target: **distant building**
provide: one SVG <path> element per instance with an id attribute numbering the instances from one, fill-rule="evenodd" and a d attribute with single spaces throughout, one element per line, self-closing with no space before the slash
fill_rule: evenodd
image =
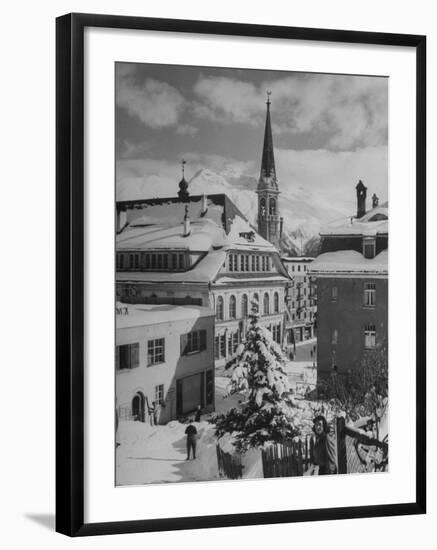
<path id="1" fill-rule="evenodd" d="M 216 312 L 215 335 L 215 353 L 216 365 L 223 365 L 232 355 L 245 333 L 252 302 L 257 302 L 262 324 L 271 330 L 274 338 L 279 343 L 283 342 L 286 312 L 285 297 L 290 278 L 281 261 L 277 248 L 260 236 L 225 194 L 204 196 L 191 196 L 183 201 L 178 197 L 117 203 L 118 217 L 121 229 L 116 238 L 116 282 L 117 300 L 129 303 L 168 304 L 175 305 L 194 305 L 212 308 Z"/>
<path id="2" fill-rule="evenodd" d="M 332 372 L 341 374 L 353 369 L 359 368 L 366 354 L 373 352 L 381 353 L 387 358 L 388 332 L 388 203 L 380 205 L 376 194 L 372 198 L 372 209 L 366 211 L 366 188 L 360 180 L 357 186 L 357 215 L 328 225 L 321 232 L 321 253 L 311 265 L 311 275 L 316 278 L 317 298 L 317 331 L 318 343 L 317 348 L 318 376 L 325 376 Z"/>
<path id="3" fill-rule="evenodd" d="M 288 272 L 292 280 L 291 284 L 288 291 L 287 301 L 288 311 L 288 320 L 286 325 L 287 339 L 287 344 L 298 342 L 312 338 L 315 336 L 317 306 L 316 299 L 315 281 L 310 273 L 311 264 L 315 258 L 309 257 L 282 257 L 282 261 Z"/>
<path id="4" fill-rule="evenodd" d="M 119 418 L 149 421 L 148 410 L 154 401 L 161 404 L 159 423 L 165 423 L 194 411 L 199 404 L 205 411 L 213 411 L 214 404 L 214 312 L 208 308 L 195 306 L 145 305 L 133 305 L 117 303 L 116 314 L 116 394 Z"/>
<path id="5" fill-rule="evenodd" d="M 276 173 L 270 111 L 270 92 L 268 92 L 267 109 L 260 175 L 257 188 L 258 200 L 258 233 L 265 239 L 279 249 L 283 226 L 283 220 L 279 215 L 278 197 L 280 193 Z"/>

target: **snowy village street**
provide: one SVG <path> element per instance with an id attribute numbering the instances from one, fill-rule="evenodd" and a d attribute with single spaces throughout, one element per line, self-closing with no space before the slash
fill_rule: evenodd
<path id="1" fill-rule="evenodd" d="M 213 480 L 219 478 L 216 454 L 216 446 L 217 440 L 214 434 L 215 427 L 207 421 L 210 415 L 203 415 L 201 421 L 195 423 L 198 434 L 196 459 L 187 461 L 185 425 L 175 420 L 163 426 L 151 426 L 147 423 L 128 421 L 120 422 L 117 441 L 117 486 L 155 483 L 184 482 Z M 296 389 L 300 385 L 315 384 L 315 369 L 313 369 L 310 352 L 316 343 L 315 339 L 296 345 L 296 361 L 288 361 L 285 368 L 292 388 Z M 228 375 L 221 371 L 216 377 L 215 382 L 216 393 L 215 397 L 216 413 L 224 413 L 238 405 L 241 398 L 238 394 L 227 396 L 226 391 L 229 381 Z M 252 455 L 249 459 L 244 477 L 262 477 L 261 468 Z"/>

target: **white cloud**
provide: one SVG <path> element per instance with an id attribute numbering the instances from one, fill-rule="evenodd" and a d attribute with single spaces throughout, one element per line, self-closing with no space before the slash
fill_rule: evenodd
<path id="1" fill-rule="evenodd" d="M 177 89 L 164 82 L 148 78 L 142 84 L 138 84 L 134 79 L 128 65 L 126 69 L 121 65 L 122 70 L 117 66 L 117 85 L 116 94 L 117 106 L 126 109 L 129 114 L 137 117 L 147 126 L 154 128 L 161 128 L 175 125 L 178 123 L 180 115 L 186 103 L 184 98 Z"/>
<path id="2" fill-rule="evenodd" d="M 198 132 L 198 128 L 188 124 L 182 124 L 177 127 L 176 132 L 177 134 L 184 135 L 189 135 L 190 137 L 194 137 L 197 133 Z"/>
<path id="3" fill-rule="evenodd" d="M 194 112 L 196 116 L 226 123 L 245 123 L 258 126 L 264 118 L 265 90 L 272 90 L 272 112 L 275 131 L 293 133 L 322 132 L 327 134 L 327 146 L 343 149 L 387 144 L 387 111 L 388 107 L 387 92 L 387 80 L 381 78 L 332 75 L 300 75 L 286 77 L 272 81 L 266 81 L 257 86 L 249 82 L 225 77 L 201 77 L 193 89 L 199 100 L 194 105 Z"/>

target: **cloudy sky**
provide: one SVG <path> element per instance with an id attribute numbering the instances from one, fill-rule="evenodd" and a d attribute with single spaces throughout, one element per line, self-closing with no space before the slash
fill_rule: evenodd
<path id="1" fill-rule="evenodd" d="M 254 185 L 259 174 L 265 117 L 266 90 L 271 90 L 271 110 L 278 180 L 281 188 L 302 188 L 327 196 L 344 197 L 345 208 L 353 207 L 355 200 L 354 186 L 360 178 L 368 186 L 370 195 L 376 192 L 382 200 L 387 200 L 388 79 L 375 77 L 161 65 L 117 63 L 116 68 L 116 127 L 117 195 L 119 199 L 156 196 L 156 189 L 161 189 L 163 196 L 175 196 L 180 175 L 180 160 L 187 159 L 186 174 L 188 179 L 203 167 L 231 178 L 240 185 Z"/>

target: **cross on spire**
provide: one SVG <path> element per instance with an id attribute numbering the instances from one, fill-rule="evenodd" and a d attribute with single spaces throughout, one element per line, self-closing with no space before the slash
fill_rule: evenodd
<path id="1" fill-rule="evenodd" d="M 270 90 L 267 90 L 266 92 L 267 96 L 267 100 L 266 104 L 269 106 L 271 104 L 270 97 L 272 93 Z"/>
<path id="2" fill-rule="evenodd" d="M 185 159 L 182 159 L 181 161 L 182 177 L 184 177 L 184 167 L 186 163 Z"/>

